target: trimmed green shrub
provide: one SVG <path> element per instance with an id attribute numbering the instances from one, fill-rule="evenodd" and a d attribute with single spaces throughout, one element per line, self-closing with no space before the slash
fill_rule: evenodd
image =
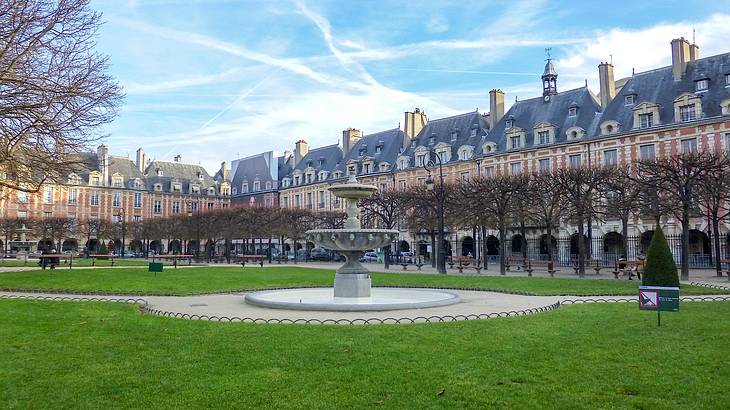
<path id="1" fill-rule="evenodd" d="M 678 287 L 680 284 L 676 265 L 662 229 L 657 226 L 650 243 L 647 254 L 643 276 L 643 285 L 650 286 L 657 286 Z"/>
<path id="2" fill-rule="evenodd" d="M 97 254 L 108 254 L 108 250 L 106 244 L 105 244 L 102 242 L 98 248 Z"/>

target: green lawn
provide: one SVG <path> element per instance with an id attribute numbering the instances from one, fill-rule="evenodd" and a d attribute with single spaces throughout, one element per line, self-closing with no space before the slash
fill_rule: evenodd
<path id="1" fill-rule="evenodd" d="M 0 273 L 0 288 L 11 289 L 64 290 L 72 291 L 183 295 L 187 294 L 300 286 L 332 286 L 334 275 L 333 271 L 295 267 L 269 267 L 265 268 L 249 267 L 196 267 L 176 269 L 167 268 L 156 276 L 145 269 L 87 269 L 10 272 Z M 421 274 L 373 273 L 373 284 L 377 286 L 414 286 L 448 288 L 470 288 L 509 291 L 523 291 L 543 295 L 574 295 L 597 294 L 636 295 L 639 281 L 547 278 L 532 277 L 464 276 L 445 276 Z M 727 291 L 683 285 L 682 294 L 728 293 Z"/>
<path id="2" fill-rule="evenodd" d="M 111 266 L 112 262 L 110 259 L 99 259 L 95 260 L 89 259 L 81 259 L 73 259 L 73 266 L 84 266 L 82 267 L 92 266 L 92 261 L 95 266 Z M 22 267 L 26 266 L 31 267 L 38 267 L 37 260 L 30 260 L 26 262 L 18 260 L 10 260 L 0 259 L 0 267 Z M 114 262 L 114 266 L 145 266 L 150 262 L 145 260 L 127 259 L 122 260 L 116 259 Z M 58 267 L 59 269 L 68 268 L 68 261 L 63 260 Z"/>
<path id="3" fill-rule="evenodd" d="M 635 304 L 605 304 L 570 306 L 535 316 L 440 324 L 352 326 L 263 325 L 176 320 L 140 314 L 136 306 L 120 304 L 0 300 L 0 408 L 371 408 L 492 408 L 729 408 L 727 382 L 730 377 L 728 302 L 683 302 L 680 313 L 663 314 L 661 329 L 656 327 L 656 314 L 639 311 Z"/>

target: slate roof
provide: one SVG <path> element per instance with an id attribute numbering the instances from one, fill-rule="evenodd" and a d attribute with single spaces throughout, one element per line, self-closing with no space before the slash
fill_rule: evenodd
<path id="1" fill-rule="evenodd" d="M 144 180 L 144 175 L 140 172 L 135 163 L 135 162 L 126 157 L 110 156 L 109 157 L 109 175 L 110 179 L 113 174 L 118 173 L 124 177 L 124 185 L 129 188 L 133 187 L 132 183 L 136 179 Z M 107 182 L 111 185 L 111 180 Z"/>
<path id="2" fill-rule="evenodd" d="M 201 193 L 209 187 L 218 187 L 218 183 L 212 178 L 202 166 L 195 164 L 188 164 L 180 162 L 171 162 L 158 160 L 154 160 L 146 167 L 146 186 L 148 190 L 154 190 L 155 183 L 162 183 L 162 192 L 172 192 L 172 185 L 173 181 L 182 183 L 182 193 L 190 193 L 190 184 L 198 184 L 201 188 Z M 162 170 L 162 176 L 157 175 L 157 169 Z M 202 174 L 202 180 L 198 177 Z M 215 194 L 219 193 L 218 188 Z"/>
<path id="3" fill-rule="evenodd" d="M 274 159 L 273 152 L 269 151 L 264 153 L 258 154 L 234 161 L 233 166 L 235 168 L 232 182 L 232 186 L 237 188 L 238 194 L 242 194 L 242 183 L 247 181 L 248 185 L 249 193 L 253 191 L 253 182 L 257 177 L 261 184 L 261 190 L 265 190 L 266 182 L 271 182 L 272 188 L 276 187 L 275 180 L 272 176 L 271 161 L 277 161 L 276 166 L 278 166 L 278 159 Z"/>
<path id="4" fill-rule="evenodd" d="M 614 120 L 620 124 L 622 131 L 629 131 L 633 126 L 633 108 L 644 101 L 659 104 L 659 115 L 661 124 L 674 123 L 674 105 L 673 100 L 685 93 L 695 93 L 695 80 L 709 79 L 709 87 L 707 91 L 696 93 L 702 97 L 702 108 L 706 118 L 722 115 L 720 102 L 730 97 L 730 88 L 726 87 L 725 80 L 725 75 L 730 73 L 730 52 L 689 62 L 685 73 L 680 81 L 674 81 L 672 66 L 664 67 L 633 75 L 626 83 L 614 99 L 607 106 L 601 117 L 601 121 Z M 625 106 L 625 96 L 631 93 L 635 94 L 635 104 Z M 598 135 L 601 130 L 595 130 Z"/>
<path id="5" fill-rule="evenodd" d="M 382 172 L 379 167 L 381 163 L 388 163 L 388 167 L 385 171 L 390 171 L 394 167 L 404 139 L 404 132 L 398 128 L 387 130 L 363 136 L 352 148 L 348 154 L 343 159 L 337 168 L 345 176 L 347 172 L 347 163 L 351 161 L 356 161 L 360 164 L 369 159 L 373 161 L 373 168 L 370 173 Z M 358 176 L 362 171 L 360 165 L 357 170 Z"/>
<path id="6" fill-rule="evenodd" d="M 315 172 L 315 173 L 322 170 L 331 171 L 335 169 L 342 159 L 342 149 L 336 144 L 310 149 L 307 154 L 301 159 L 299 163 L 294 166 L 291 172 L 285 176 L 290 176 L 296 170 L 303 171 L 310 165 Z M 323 161 L 321 166 L 319 161 Z"/>
<path id="7" fill-rule="evenodd" d="M 449 117 L 430 120 L 426 125 L 404 150 L 402 154 L 410 158 L 410 166 L 414 166 L 414 152 L 420 145 L 431 149 L 440 143 L 445 143 L 451 145 L 451 161 L 458 161 L 457 151 L 461 146 L 468 145 L 474 148 L 475 155 L 481 152 L 481 144 L 488 131 L 488 125 L 486 120 L 479 112 L 474 111 Z M 476 134 L 472 136 L 472 129 L 476 130 Z M 456 132 L 456 140 L 452 137 L 454 132 Z"/>
<path id="8" fill-rule="evenodd" d="M 586 87 L 561 92 L 551 96 L 549 101 L 544 101 L 543 96 L 515 102 L 508 112 L 495 125 L 488 135 L 487 140 L 493 142 L 497 145 L 497 153 L 506 151 L 508 147 L 505 134 L 507 119 L 514 119 L 514 126 L 525 130 L 525 147 L 531 147 L 535 145 L 534 127 L 540 123 L 545 122 L 552 124 L 556 127 L 553 144 L 567 141 L 566 132 L 570 127 L 576 126 L 584 129 L 586 135 L 593 135 L 598 125 L 598 116 L 600 112 L 600 105 L 595 95 Z M 571 105 L 578 108 L 577 115 L 573 117 L 568 116 Z"/>

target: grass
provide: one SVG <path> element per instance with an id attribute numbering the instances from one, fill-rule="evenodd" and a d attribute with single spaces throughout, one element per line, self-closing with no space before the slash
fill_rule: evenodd
<path id="1" fill-rule="evenodd" d="M 72 291 L 178 295 L 283 287 L 312 286 L 332 286 L 334 274 L 331 270 L 314 269 L 297 267 L 269 267 L 265 268 L 251 267 L 196 267 L 175 269 L 169 268 L 155 275 L 144 269 L 86 269 L 9 272 L 0 273 L 0 288 L 11 289 L 59 290 Z M 473 276 L 446 276 L 422 274 L 372 273 L 374 286 L 414 286 L 448 288 L 471 288 L 507 291 L 522 291 L 542 295 L 578 295 L 597 294 L 636 295 L 639 281 L 525 277 Z M 683 295 L 718 293 L 728 293 L 728 291 L 683 285 L 681 290 Z"/>
<path id="2" fill-rule="evenodd" d="M 12 260 L 0 259 L 0 268 L 5 267 L 38 267 L 37 260 L 29 260 L 26 262 L 19 260 Z M 114 261 L 114 266 L 145 266 L 150 262 L 145 260 L 125 259 L 124 260 L 116 259 Z M 81 258 L 73 260 L 73 266 L 86 267 L 92 266 L 92 259 L 84 259 Z M 98 259 L 94 261 L 93 260 L 94 266 L 111 266 L 112 262 L 110 259 Z M 58 269 L 68 268 L 68 263 L 66 260 L 62 260 L 58 267 Z"/>
<path id="3" fill-rule="evenodd" d="M 535 316 L 440 324 L 356 326 L 326 326 L 233 324 L 178 320 L 141 315 L 136 306 L 118 304 L 0 300 L 0 408 L 277 408 L 551 408 L 727 408 L 730 404 L 727 388 L 730 366 L 726 343 L 730 335 L 730 302 L 683 302 L 681 312 L 664 314 L 661 328 L 656 327 L 656 314 L 639 311 L 635 304 L 604 304 L 569 306 Z"/>

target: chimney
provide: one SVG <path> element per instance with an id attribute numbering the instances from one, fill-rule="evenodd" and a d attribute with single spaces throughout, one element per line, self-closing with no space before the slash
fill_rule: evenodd
<path id="1" fill-rule="evenodd" d="M 299 163 L 304 157 L 308 152 L 308 145 L 306 141 L 302 139 L 301 139 L 296 142 L 295 146 L 294 159 L 294 166 L 297 166 Z"/>
<path id="2" fill-rule="evenodd" d="M 690 43 L 683 37 L 678 39 L 674 39 L 671 41 L 672 63 L 673 76 L 675 81 L 680 81 L 685 72 L 687 65 L 690 59 Z"/>
<path id="3" fill-rule="evenodd" d="M 182 161 L 182 158 L 180 154 L 179 154 L 174 157 L 174 162 L 178 162 L 178 163 Z"/>
<path id="4" fill-rule="evenodd" d="M 489 91 L 490 106 L 489 121 L 490 129 L 493 129 L 495 125 L 499 122 L 504 115 L 504 92 L 499 89 L 493 89 Z"/>
<path id="5" fill-rule="evenodd" d="M 291 151 L 289 150 L 285 150 L 283 155 L 284 159 L 284 162 L 290 166 L 293 167 L 293 155 Z"/>
<path id="6" fill-rule="evenodd" d="M 348 128 L 342 132 L 343 137 L 342 138 L 342 148 L 344 156 L 347 156 L 357 142 L 362 138 L 362 134 L 360 130 L 353 128 Z"/>
<path id="7" fill-rule="evenodd" d="M 102 144 L 97 147 L 97 159 L 99 167 L 99 170 L 102 174 L 102 185 L 107 186 L 109 182 L 109 160 L 108 147 L 104 144 Z"/>
<path id="8" fill-rule="evenodd" d="M 699 45 L 692 43 L 689 48 L 690 61 L 694 61 L 700 58 L 699 49 Z"/>
<path id="9" fill-rule="evenodd" d="M 404 129 L 404 140 L 402 146 L 403 148 L 407 147 L 411 139 L 415 138 L 425 126 L 428 122 L 428 119 L 425 113 L 418 108 L 415 108 L 413 112 L 405 112 Z"/>
<path id="10" fill-rule="evenodd" d="M 146 155 L 141 147 L 136 151 L 136 161 L 135 163 L 138 169 L 141 173 L 144 173 L 146 166 Z"/>
<path id="11" fill-rule="evenodd" d="M 613 65 L 607 62 L 601 62 L 598 67 L 599 71 L 599 79 L 601 107 L 604 111 L 616 94 L 614 75 L 614 69 Z"/>
<path id="12" fill-rule="evenodd" d="M 227 164 L 224 160 L 222 163 L 221 161 L 220 171 L 221 177 L 224 178 L 226 177 L 226 173 L 228 170 Z"/>

